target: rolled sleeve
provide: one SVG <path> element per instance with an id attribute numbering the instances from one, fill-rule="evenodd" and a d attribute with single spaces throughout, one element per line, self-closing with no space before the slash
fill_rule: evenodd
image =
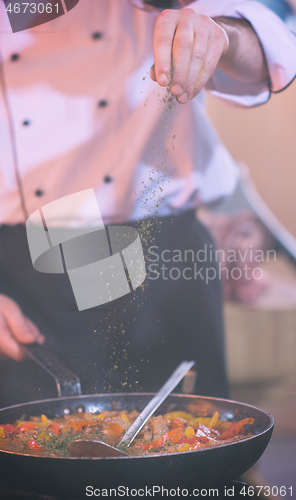
<path id="1" fill-rule="evenodd" d="M 224 16 L 245 19 L 250 22 L 260 41 L 265 54 L 270 76 L 270 88 L 265 84 L 255 84 L 238 82 L 221 71 L 217 69 L 207 84 L 205 88 L 215 96 L 239 106 L 255 106 L 266 102 L 269 98 L 271 92 L 276 93 L 285 89 L 293 80 L 296 74 L 296 36 L 286 26 L 280 18 L 269 9 L 260 3 L 255 1 L 220 1 L 220 5 L 215 8 L 215 0 L 212 4 L 213 9 L 211 13 L 209 11 L 205 14 L 214 17 L 223 15 Z M 201 13 L 205 13 L 202 8 L 203 1 L 196 1 L 184 7 L 194 9 Z"/>

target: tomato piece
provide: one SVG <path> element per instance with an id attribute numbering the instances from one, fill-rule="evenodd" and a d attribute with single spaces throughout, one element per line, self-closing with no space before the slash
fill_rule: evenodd
<path id="1" fill-rule="evenodd" d="M 50 425 L 49 429 L 50 429 L 58 436 L 59 436 L 61 431 L 60 432 L 60 428 L 58 424 L 54 423 Z"/>
<path id="2" fill-rule="evenodd" d="M 238 422 L 233 424 L 223 433 L 219 436 L 216 438 L 220 440 L 224 439 L 228 439 L 240 434 L 241 429 L 244 425 L 248 424 L 252 425 L 254 423 L 254 419 L 252 418 L 245 418 L 247 419 L 243 419 Z"/>
<path id="3" fill-rule="evenodd" d="M 103 429 L 103 433 L 112 438 L 118 438 L 124 432 L 124 428 L 118 424 L 112 423 L 110 423 L 107 427 Z"/>
<path id="4" fill-rule="evenodd" d="M 79 432 L 83 430 L 88 426 L 88 422 L 86 421 L 80 420 L 76 420 L 78 421 L 73 421 L 69 422 L 69 427 L 74 431 L 75 431 Z"/>
<path id="5" fill-rule="evenodd" d="M 35 450 L 44 450 L 42 446 L 40 445 L 33 439 L 33 440 L 28 441 L 27 444 L 28 448 Z"/>
<path id="6" fill-rule="evenodd" d="M 182 428 L 180 427 L 175 429 L 174 429 L 170 431 L 162 437 L 166 436 L 166 440 L 172 442 L 177 443 L 181 437 L 183 433 Z"/>
<path id="7" fill-rule="evenodd" d="M 93 421 L 81 420 L 74 421 L 76 420 L 73 421 L 70 421 L 68 424 L 71 429 L 78 432 L 83 431 L 86 427 L 91 425 Z"/>
<path id="8" fill-rule="evenodd" d="M 25 432 L 29 429 L 37 429 L 37 427 L 33 422 L 23 423 L 20 427 L 17 428 L 18 432 Z"/>
<path id="9" fill-rule="evenodd" d="M 164 445 L 165 441 L 163 439 L 163 437 L 150 443 L 148 443 L 144 444 L 144 449 L 145 451 L 149 450 L 153 448 L 158 448 Z"/>
<path id="10" fill-rule="evenodd" d="M 176 418 L 171 421 L 171 426 L 170 424 L 171 429 L 180 428 L 183 430 L 184 428 L 184 424 L 183 420 L 179 418 Z"/>

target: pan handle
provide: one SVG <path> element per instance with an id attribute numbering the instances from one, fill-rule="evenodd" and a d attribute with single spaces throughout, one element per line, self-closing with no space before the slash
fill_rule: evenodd
<path id="1" fill-rule="evenodd" d="M 51 376 L 54 378 L 57 387 L 58 397 L 65 397 L 73 395 L 81 395 L 81 386 L 79 377 L 77 376 L 57 359 L 52 353 L 48 351 L 38 344 L 37 343 L 29 345 L 20 344 L 20 346 L 29 357 L 33 360 Z"/>

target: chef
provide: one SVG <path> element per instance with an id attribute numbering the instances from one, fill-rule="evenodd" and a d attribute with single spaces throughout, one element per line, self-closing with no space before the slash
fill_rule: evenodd
<path id="1" fill-rule="evenodd" d="M 1 406 L 56 395 L 44 375 L 24 357 L 19 343 L 42 342 L 81 377 L 83 393 L 143 390 L 156 390 L 182 359 L 194 359 L 199 367 L 195 393 L 224 397 L 228 396 L 224 354 L 221 285 L 215 263 L 198 258 L 197 253 L 213 246 L 211 236 L 195 216 L 196 207 L 216 202 L 232 192 L 237 180 L 236 166 L 213 130 L 204 111 L 202 89 L 231 104 L 247 107 L 261 104 L 290 84 L 296 73 L 296 40 L 277 16 L 256 1 L 230 0 L 181 1 L 177 9 L 157 9 L 157 2 L 137 0 L 81 0 L 69 13 L 49 22 L 12 34 L 4 3 L 0 3 L 0 151 L 0 381 Z M 36 210 L 63 197 L 93 188 L 105 226 L 117 225 L 132 226 L 139 231 L 146 260 L 147 276 L 143 286 L 107 304 L 78 311 L 67 274 L 48 274 L 35 271 L 30 257 L 25 227 L 26 220 Z M 90 204 L 84 203 L 73 207 L 73 219 L 92 218 Z M 161 271 L 165 262 L 167 274 Z"/>

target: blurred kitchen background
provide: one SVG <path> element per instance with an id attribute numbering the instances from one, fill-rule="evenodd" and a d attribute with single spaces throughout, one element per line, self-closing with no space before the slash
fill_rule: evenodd
<path id="1" fill-rule="evenodd" d="M 232 399 L 256 405 L 270 412 L 275 417 L 275 428 L 271 442 L 263 456 L 247 475 L 248 481 L 254 484 L 293 487 L 296 496 L 296 280 L 296 260 L 288 258 L 272 238 L 264 223 L 260 229 L 260 219 L 245 205 L 244 194 L 241 190 L 229 205 L 215 207 L 214 211 L 202 215 L 217 237 L 219 248 L 226 247 L 225 238 L 233 242 L 241 238 L 242 247 L 246 248 L 253 244 L 255 249 L 260 243 L 267 248 L 277 247 L 276 260 L 260 264 L 264 272 L 262 285 L 246 291 L 225 288 L 225 316 L 228 360 Z M 263 205 L 263 217 L 288 246 L 291 253 L 296 252 L 296 80 L 283 92 L 272 96 L 266 105 L 246 110 L 229 107 L 213 97 L 207 95 L 207 106 L 209 114 L 222 140 L 233 157 L 240 165 L 245 176 L 247 166 L 251 181 L 259 194 L 259 213 Z M 296 25 L 293 7 L 296 11 L 296 0 L 291 0 L 289 4 L 280 0 L 264 0 L 263 2 L 278 12 L 294 32 Z M 295 239 L 290 238 L 264 207 L 264 203 Z M 246 182 L 242 179 L 243 188 Z"/>

